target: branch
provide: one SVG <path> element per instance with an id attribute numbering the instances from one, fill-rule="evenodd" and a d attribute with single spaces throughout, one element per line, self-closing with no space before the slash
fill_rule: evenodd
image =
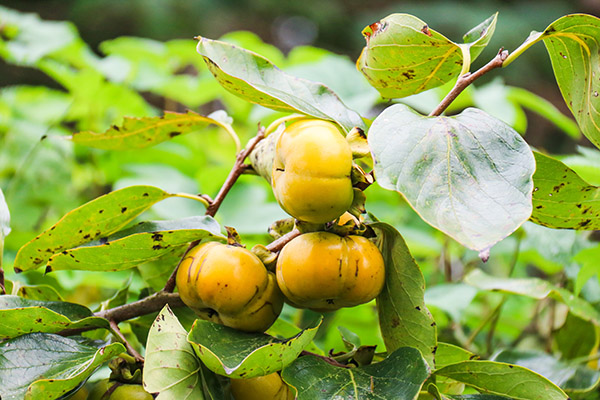
<path id="1" fill-rule="evenodd" d="M 144 358 L 132 347 L 118 327 L 118 324 L 114 320 L 110 320 L 109 323 L 113 334 L 118 337 L 120 342 L 125 346 L 129 354 L 135 358 L 136 362 L 143 364 L 144 362 Z"/>
<path id="2" fill-rule="evenodd" d="M 300 230 L 294 229 L 293 230 L 275 240 L 266 246 L 267 250 L 272 252 L 276 252 L 280 251 L 283 247 L 293 239 L 301 234 Z"/>
<path id="3" fill-rule="evenodd" d="M 463 90 L 480 77 L 494 69 L 501 67 L 508 56 L 508 51 L 500 49 L 499 53 L 487 64 L 475 72 L 473 73 L 467 73 L 459 77 L 454 87 L 435 109 L 428 116 L 440 116 L 446 109 L 458 96 Z"/>
<path id="4" fill-rule="evenodd" d="M 163 290 L 152 295 L 137 301 L 117 307 L 95 313 L 96 317 L 104 318 L 117 323 L 137 317 L 159 311 L 167 304 L 172 308 L 181 307 L 186 306 L 177 294 L 164 292 Z"/>

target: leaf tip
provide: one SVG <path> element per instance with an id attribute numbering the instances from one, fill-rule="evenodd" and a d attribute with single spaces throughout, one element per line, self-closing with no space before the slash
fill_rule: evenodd
<path id="1" fill-rule="evenodd" d="M 485 250 L 480 251 L 478 255 L 481 260 L 485 263 L 489 260 L 490 254 L 490 248 L 483 249 Z"/>

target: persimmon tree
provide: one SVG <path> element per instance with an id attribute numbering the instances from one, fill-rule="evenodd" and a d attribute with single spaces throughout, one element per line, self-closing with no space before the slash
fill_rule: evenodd
<path id="1" fill-rule="evenodd" d="M 367 43 L 356 63 L 318 48 L 297 48 L 286 57 L 248 32 L 231 33 L 217 41 L 203 37 L 164 43 L 125 37 L 101 43 L 102 58 L 90 50 L 70 24 L 43 20 L 0 7 L 0 55 L 9 64 L 41 70 L 65 89 L 17 85 L 0 90 L 0 132 L 3 136 L 0 211 L 0 242 L 6 255 L 0 274 L 0 396 L 3 400 L 85 398 L 92 382 L 109 396 L 128 389 L 160 399 L 242 399 L 250 393 L 284 399 L 542 399 L 597 398 L 600 287 L 596 281 L 600 248 L 589 233 L 600 228 L 598 151 L 590 147 L 561 160 L 527 145 L 525 108 L 543 115 L 572 138 L 583 136 L 600 148 L 600 19 L 587 14 L 566 15 L 530 36 L 514 50 L 494 49 L 488 62 L 473 68 L 495 32 L 497 13 L 466 33 L 461 44 L 450 40 L 414 15 L 391 14 L 361 31 Z M 545 44 L 560 92 L 575 121 L 535 94 L 497 81 L 477 86 L 478 78 L 501 72 L 539 41 Z M 358 271 L 363 257 L 383 262 L 386 277 L 358 301 L 318 298 L 332 257 L 340 257 L 339 277 L 348 275 L 342 290 L 371 283 L 342 272 L 342 261 Z M 236 278 L 235 312 L 226 311 L 229 302 L 209 300 L 209 281 L 223 279 L 229 247 L 249 275 Z M 290 140 L 282 157 L 282 138 L 306 119 L 322 128 L 308 145 Z M 270 314 L 266 325 L 250 319 L 265 304 L 278 314 L 284 294 L 287 302 L 277 320 Z M 310 261 L 288 272 L 282 286 L 280 264 L 300 262 L 303 254 Z M 343 257 L 323 249 L 312 255 L 312 243 L 343 248 Z M 316 288 L 308 304 L 297 291 L 308 284 Z M 319 156 L 321 148 L 332 151 L 343 167 Z M 257 292 L 239 305 L 247 285 Z M 333 197 L 336 210 L 321 209 Z"/>

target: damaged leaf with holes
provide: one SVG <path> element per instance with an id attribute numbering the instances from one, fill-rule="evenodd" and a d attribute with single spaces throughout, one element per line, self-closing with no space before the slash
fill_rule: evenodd
<path id="1" fill-rule="evenodd" d="M 164 116 L 158 117 L 125 117 L 121 125 L 114 125 L 104 132 L 98 133 L 89 131 L 75 132 L 72 137 L 73 142 L 87 146 L 101 149 L 118 151 L 150 147 L 181 135 L 200 130 L 212 124 L 217 125 L 224 124 L 219 120 L 203 116 L 191 111 L 186 113 L 165 112 Z"/>
<path id="2" fill-rule="evenodd" d="M 393 14 L 366 27 L 362 33 L 366 40 L 366 44 L 357 62 L 357 67 L 367 79 L 371 85 L 379 91 L 383 98 L 400 98 L 419 93 L 442 85 L 469 71 L 470 65 L 487 45 L 495 29 L 497 14 L 493 15 L 464 35 L 464 43 L 460 44 L 455 43 L 431 28 L 423 21 L 411 15 L 405 14 Z"/>
<path id="3" fill-rule="evenodd" d="M 191 241 L 206 239 L 225 241 L 226 237 L 221 234 L 220 225 L 210 216 L 185 217 L 179 220 L 142 222 L 132 227 L 76 248 L 65 250 L 53 256 L 48 260 L 47 269 L 54 271 L 61 270 L 117 271 L 135 267 L 146 262 L 154 261 L 173 252 L 184 250 Z"/>
<path id="4" fill-rule="evenodd" d="M 54 225 L 20 248 L 14 262 L 14 269 L 18 272 L 30 270 L 45 266 L 47 261 L 55 254 L 114 233 L 120 229 L 154 204 L 171 196 L 171 194 L 152 186 L 130 186 L 99 197 L 71 211 L 64 216 Z"/>

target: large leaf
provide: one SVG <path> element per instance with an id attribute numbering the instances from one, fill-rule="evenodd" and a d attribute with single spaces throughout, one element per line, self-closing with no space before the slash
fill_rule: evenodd
<path id="1" fill-rule="evenodd" d="M 532 221 L 538 224 L 552 228 L 563 229 L 593 230 L 600 229 L 600 188 L 589 184 L 582 179 L 571 169 L 560 161 L 540 153 L 534 152 L 537 168 L 533 178 L 534 184 Z"/>
<path id="2" fill-rule="evenodd" d="M 298 112 L 322 119 L 335 121 L 348 131 L 356 126 L 364 128 L 364 123 L 359 115 L 345 106 L 335 93 L 325 86 L 319 83 L 294 77 L 285 73 L 277 68 L 268 60 L 257 54 L 228 43 L 200 37 L 197 50 L 204 58 L 208 67 L 220 84 L 226 89 L 246 100 L 276 110 L 290 112 Z"/>
<path id="3" fill-rule="evenodd" d="M 600 148 L 600 81 L 597 76 L 597 72 L 600 65 L 600 19 L 592 15 L 578 14 L 572 14 L 560 18 L 552 23 L 543 32 L 533 32 L 525 42 L 506 60 L 505 65 L 507 65 L 529 47 L 538 42 L 543 40 L 549 54 L 556 79 L 564 99 L 567 105 L 575 117 L 582 131 L 591 142 Z"/>
<path id="4" fill-rule="evenodd" d="M 510 234 L 529 218 L 531 211 L 532 176 L 535 169 L 534 157 L 529 147 L 517 132 L 501 121 L 479 110 L 470 108 L 455 117 L 424 117 L 401 103 L 388 108 L 377 117 L 369 131 L 368 139 L 375 161 L 375 173 L 379 184 L 384 188 L 401 192 L 424 220 L 469 248 L 485 253 L 490 247 Z"/>
<path id="5" fill-rule="evenodd" d="M 600 372 L 578 364 L 562 362 L 548 354 L 538 351 L 531 350 L 527 351 L 511 350 L 504 350 L 494 355 L 493 360 L 501 362 L 519 365 L 536 372 L 545 377 L 569 393 L 576 392 L 586 392 L 591 390 L 597 386 L 600 379 Z"/>
<path id="6" fill-rule="evenodd" d="M 77 143 L 96 148 L 111 150 L 127 150 L 152 146 L 183 134 L 189 133 L 206 127 L 211 124 L 223 125 L 222 121 L 201 115 L 189 110 L 186 114 L 167 112 L 161 117 L 143 117 L 137 118 L 125 117 L 121 125 L 114 125 L 102 134 L 89 131 L 78 132 L 72 136 L 72 140 Z"/>
<path id="7" fill-rule="evenodd" d="M 467 72 L 471 63 L 481 52 L 488 43 L 495 29 L 497 14 L 495 14 L 464 35 L 464 44 L 456 44 L 437 32 L 429 28 L 425 22 L 411 15 L 405 14 L 392 14 L 362 30 L 367 43 L 357 62 L 357 67 L 364 75 L 372 86 L 376 88 L 384 98 L 397 98 L 412 95 L 445 84 L 458 76 L 462 72 Z"/>
<path id="8" fill-rule="evenodd" d="M 301 332 L 288 339 L 277 339 L 268 335 L 257 333 L 246 333 L 211 322 L 198 319 L 194 324 L 188 338 L 201 361 L 213 372 L 232 378 L 249 378 L 265 375 L 279 371 L 292 362 L 312 341 L 322 320 L 317 321 Z"/>
<path id="9" fill-rule="evenodd" d="M 421 271 L 409 251 L 404 240 L 394 227 L 384 223 L 376 223 L 371 225 L 377 234 L 377 244 L 383 255 L 386 269 L 386 276 L 384 289 L 377 299 L 381 332 L 387 349 L 390 352 L 402 347 L 409 346 L 419 349 L 423 356 L 430 366 L 434 366 L 434 358 L 437 344 L 435 323 L 425 304 L 424 298 L 425 288 L 425 282 Z"/>
<path id="10" fill-rule="evenodd" d="M 520 366 L 490 361 L 465 361 L 450 365 L 436 371 L 434 375 L 450 378 L 491 394 L 507 396 L 515 400 L 568 400 L 568 396 L 552 382 L 540 375 L 530 370 Z"/>
<path id="11" fill-rule="evenodd" d="M 221 234 L 219 224 L 211 216 L 198 216 L 170 221 L 152 221 L 140 223 L 131 228 L 75 249 L 66 250 L 51 257 L 47 264 L 47 270 L 81 270 L 116 271 L 131 268 L 146 262 L 158 259 L 167 254 L 185 247 L 192 241 L 208 238 L 227 239 Z"/>
<path id="12" fill-rule="evenodd" d="M 107 345 L 88 342 L 82 338 L 69 338 L 47 333 L 33 333 L 0 343 L 0 397 L 4 400 L 51 400 L 56 399 L 78 387 L 100 366 L 105 362 L 125 351 L 125 347 L 120 342 Z"/>
<path id="13" fill-rule="evenodd" d="M 152 186 L 131 186 L 107 194 L 97 198 L 69 212 L 50 228 L 23 246 L 19 251 L 14 262 L 14 267 L 17 272 L 38 268 L 46 263 L 52 255 L 62 251 L 114 233 L 154 204 L 172 195 Z"/>
<path id="14" fill-rule="evenodd" d="M 212 383 L 215 379 L 211 372 L 206 370 L 194 353 L 192 346 L 187 342 L 187 332 L 167 305 L 159 314 L 155 320 L 149 332 L 146 347 L 146 356 L 143 375 L 144 386 L 145 390 L 151 393 L 158 393 L 157 399 L 162 400 L 174 399 L 191 400 L 218 399 L 205 392 L 209 390 L 208 380 Z"/>
<path id="15" fill-rule="evenodd" d="M 31 300 L 16 296 L 6 295 L 0 297 L 0 339 L 12 338 L 32 332 L 56 333 L 66 329 L 85 328 L 104 328 L 108 329 L 109 325 L 107 320 L 93 316 L 93 314 L 88 308 L 81 305 L 67 302 Z"/>
<path id="16" fill-rule="evenodd" d="M 466 282 L 480 289 L 515 294 L 520 295 L 540 300 L 550 297 L 563 303 L 569 307 L 571 313 L 586 321 L 590 321 L 599 326 L 600 326 L 600 313 L 589 303 L 583 299 L 575 296 L 570 291 L 553 285 L 545 280 L 538 278 L 501 278 L 488 275 L 476 268 L 465 277 Z"/>
<path id="17" fill-rule="evenodd" d="M 313 356 L 304 356 L 299 358 L 283 370 L 282 379 L 297 390 L 297 400 L 332 399 L 346 400 L 357 399 L 380 399 L 411 400 L 415 399 L 423 383 L 429 375 L 429 371 L 419 351 L 413 348 L 403 347 L 393 352 L 384 360 L 378 363 L 356 368 L 347 368 L 335 367 L 321 359 Z"/>

